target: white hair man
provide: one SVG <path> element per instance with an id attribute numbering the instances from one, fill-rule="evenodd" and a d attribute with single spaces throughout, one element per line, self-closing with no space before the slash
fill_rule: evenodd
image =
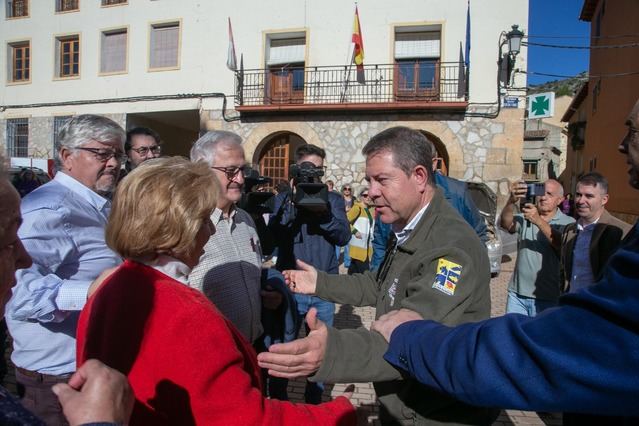
<path id="1" fill-rule="evenodd" d="M 110 209 L 109 195 L 115 187 L 124 153 L 125 132 L 117 123 L 105 117 L 94 115 L 80 115 L 69 120 L 61 129 L 59 135 L 60 143 L 56 159 L 59 171 L 53 180 L 30 193 L 22 201 L 21 209 L 24 223 L 19 232 L 20 239 L 33 259 L 33 265 L 16 273 L 17 283 L 6 311 L 6 321 L 14 343 L 12 360 L 16 367 L 16 379 L 20 388 L 24 390 L 23 404 L 48 424 L 66 424 L 62 409 L 50 387 L 56 383 L 66 383 L 76 368 L 75 336 L 78 316 L 86 301 L 90 284 L 103 270 L 119 265 L 121 258 L 105 245 L 104 231 Z"/>

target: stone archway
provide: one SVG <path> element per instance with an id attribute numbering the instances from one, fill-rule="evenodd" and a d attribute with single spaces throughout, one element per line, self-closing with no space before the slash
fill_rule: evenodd
<path id="1" fill-rule="evenodd" d="M 304 122 L 270 122 L 257 125 L 249 134 L 245 136 L 244 149 L 247 158 L 252 158 L 257 163 L 258 148 L 263 147 L 262 143 L 272 135 L 283 132 L 289 132 L 297 135 L 309 144 L 313 144 L 322 148 L 326 149 L 326 145 L 313 128 L 308 124 Z"/>
<path id="2" fill-rule="evenodd" d="M 420 129 L 419 131 L 426 136 L 428 140 L 432 142 L 437 152 L 437 157 L 438 161 L 437 170 L 441 172 L 443 175 L 448 176 L 449 164 L 449 156 L 448 151 L 445 144 L 436 136 L 432 133 Z"/>
<path id="3" fill-rule="evenodd" d="M 280 131 L 267 136 L 259 143 L 254 152 L 253 157 L 253 162 L 259 169 L 260 175 L 268 177 L 272 179 L 272 187 L 281 182 L 289 182 L 289 167 L 294 161 L 294 153 L 298 147 L 307 143 L 302 137 L 295 133 L 286 131 Z"/>

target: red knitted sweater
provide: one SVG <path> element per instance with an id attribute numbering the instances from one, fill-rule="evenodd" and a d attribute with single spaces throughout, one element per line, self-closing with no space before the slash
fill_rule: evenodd
<path id="1" fill-rule="evenodd" d="M 130 425 L 306 425 L 311 424 L 332 425 L 348 425 L 356 423 L 355 411 L 347 398 L 339 397 L 333 401 L 315 406 L 266 399 L 262 396 L 260 371 L 253 348 L 207 298 L 200 293 L 150 267 L 131 261 L 125 261 L 103 284 L 81 312 L 77 333 L 77 361 L 79 365 L 91 358 L 96 358 L 127 375 L 136 397 L 136 404 L 130 421 Z"/>

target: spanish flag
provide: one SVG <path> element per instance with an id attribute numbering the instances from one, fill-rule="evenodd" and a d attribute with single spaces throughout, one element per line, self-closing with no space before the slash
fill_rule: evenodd
<path id="1" fill-rule="evenodd" d="M 353 57 L 353 61 L 356 65 L 357 69 L 358 79 L 357 77 L 358 82 L 363 83 L 364 79 L 364 65 L 363 67 L 364 54 L 363 37 L 362 35 L 357 5 L 356 7 L 355 14 L 353 25 L 352 41 L 354 44 Z"/>

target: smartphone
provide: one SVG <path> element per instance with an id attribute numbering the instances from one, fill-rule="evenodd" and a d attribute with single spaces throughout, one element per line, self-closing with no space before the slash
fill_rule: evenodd
<path id="1" fill-rule="evenodd" d="M 526 203 L 535 204 L 535 197 L 544 195 L 545 191 L 545 185 L 542 183 L 528 183 L 527 186 L 527 190 L 525 200 L 524 202 Z"/>

